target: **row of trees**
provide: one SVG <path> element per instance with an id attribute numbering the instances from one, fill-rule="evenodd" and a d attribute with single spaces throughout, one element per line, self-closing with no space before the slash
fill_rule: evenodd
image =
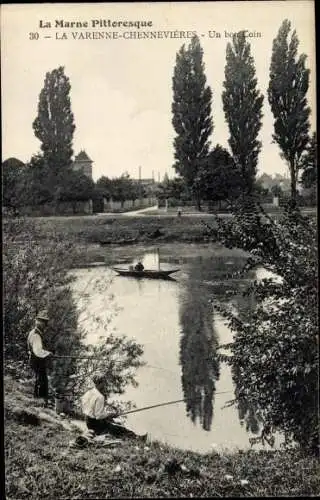
<path id="1" fill-rule="evenodd" d="M 211 114 L 212 92 L 206 81 L 203 53 L 199 40 L 195 35 L 188 48 L 183 45 L 177 54 L 173 78 L 172 122 L 177 135 L 174 140 L 175 160 L 174 168 L 180 177 L 175 183 L 180 186 L 182 198 L 194 197 L 200 209 L 202 199 L 213 202 L 225 199 L 235 200 L 240 194 L 247 195 L 252 193 L 256 186 L 256 172 L 261 143 L 258 138 L 262 123 L 262 110 L 264 98 L 258 88 L 253 57 L 244 32 L 240 32 L 227 46 L 224 87 L 222 98 L 224 111 L 230 134 L 228 143 L 232 154 L 219 144 L 210 150 L 210 140 L 213 130 L 213 122 Z M 134 200 L 145 193 L 125 174 L 116 179 L 101 178 L 96 185 L 88 177 L 72 169 L 73 137 L 75 126 L 70 97 L 71 86 L 62 66 L 46 74 L 44 85 L 39 95 L 38 112 L 33 124 L 34 133 L 40 142 L 40 153 L 33 156 L 25 168 L 18 164 L 12 169 L 12 161 L 3 164 L 4 191 L 5 204 L 9 206 L 39 204 L 50 202 L 96 199 L 102 196 L 119 201 L 130 198 Z M 309 119 L 310 111 L 306 98 L 309 82 L 309 70 L 305 68 L 306 55 L 298 55 L 298 39 L 295 31 L 290 35 L 290 22 L 286 20 L 282 25 L 273 43 L 268 92 L 268 99 L 275 120 L 273 139 L 279 145 L 282 156 L 288 164 L 291 178 L 291 196 L 295 204 L 298 175 L 302 169 L 302 182 L 308 187 L 316 182 L 316 136 L 309 137 Z M 185 182 L 183 187 L 180 178 Z"/>
<path id="2" fill-rule="evenodd" d="M 95 182 L 79 171 L 75 171 L 70 168 L 61 169 L 60 173 L 56 175 L 52 169 L 45 165 L 42 155 L 33 157 L 30 163 L 26 165 L 14 158 L 10 158 L 2 163 L 3 194 L 3 205 L 9 209 L 18 210 L 29 205 L 39 206 L 45 203 L 73 202 L 91 200 L 95 202 L 100 202 L 102 211 L 102 199 L 124 202 L 126 200 L 135 200 L 148 194 L 144 186 L 140 186 L 138 182 L 130 178 L 129 174 L 123 173 L 120 177 L 111 179 L 104 176 Z"/>
<path id="3" fill-rule="evenodd" d="M 40 153 L 33 155 L 26 165 L 14 158 L 10 158 L 2 163 L 4 205 L 9 208 L 16 209 L 28 205 L 41 205 L 45 203 L 57 203 L 65 201 L 101 200 L 103 197 L 123 202 L 127 199 L 135 200 L 146 195 L 145 189 L 132 179 L 127 173 L 123 173 L 120 177 L 112 179 L 103 176 L 95 183 L 80 171 L 76 171 L 72 168 L 73 158 L 73 137 L 75 129 L 74 116 L 72 112 L 70 95 L 71 87 L 69 79 L 66 75 L 63 66 L 46 73 L 44 84 L 39 96 L 38 112 L 33 124 L 34 134 L 40 142 Z"/>
<path id="4" fill-rule="evenodd" d="M 219 347 L 229 349 L 229 356 L 220 355 L 220 360 L 230 365 L 236 390 L 233 403 L 238 407 L 240 415 L 250 424 L 252 414 L 262 427 L 261 440 L 266 436 L 271 444 L 277 431 L 285 437 L 285 445 L 299 444 L 302 449 L 319 453 L 318 350 L 317 269 L 317 233 L 315 220 L 302 216 L 296 207 L 299 173 L 304 187 L 314 186 L 317 174 L 316 157 L 316 135 L 310 136 L 310 110 L 306 99 L 309 83 L 309 71 L 306 67 L 306 55 L 298 55 L 298 40 L 295 30 L 290 36 L 291 24 L 285 19 L 273 43 L 267 96 L 274 118 L 273 138 L 289 168 L 291 187 L 291 204 L 278 221 L 268 216 L 256 202 L 253 196 L 256 186 L 256 172 L 261 143 L 258 138 L 262 123 L 263 97 L 257 86 L 254 63 L 244 33 L 239 33 L 227 47 L 224 88 L 222 96 L 224 113 L 229 129 L 229 146 L 232 154 L 230 158 L 216 147 L 210 151 L 210 140 L 213 129 L 211 113 L 212 93 L 206 81 L 199 40 L 195 37 L 187 49 L 183 46 L 177 55 L 173 79 L 173 125 L 177 135 L 174 140 L 176 171 L 183 179 L 199 206 L 205 190 L 214 176 L 219 163 L 209 162 L 210 155 L 219 151 L 222 163 L 229 164 L 237 180 L 241 192 L 230 219 L 217 218 L 215 228 L 208 227 L 215 239 L 228 248 L 240 248 L 250 255 L 243 269 L 236 274 L 238 278 L 259 267 L 271 272 L 273 277 L 252 281 L 244 292 L 245 297 L 254 299 L 254 307 L 247 314 L 234 312 L 233 308 L 213 298 L 214 307 L 224 318 L 233 332 L 233 342 Z"/>
<path id="5" fill-rule="evenodd" d="M 206 80 L 202 49 L 198 37 L 194 37 L 187 49 L 184 44 L 177 54 L 173 78 L 172 124 L 176 133 L 174 140 L 175 161 L 174 166 L 176 171 L 185 181 L 187 187 L 200 208 L 201 199 L 218 199 L 222 196 L 233 198 L 239 196 L 239 191 L 245 196 L 254 193 L 258 160 L 261 149 L 261 143 L 258 138 L 262 123 L 264 97 L 258 88 L 254 60 L 251 54 L 251 49 L 244 32 L 239 32 L 227 46 L 224 87 L 222 98 L 225 117 L 229 130 L 229 145 L 232 155 L 219 145 L 210 150 L 210 141 L 214 126 L 211 113 L 212 101 L 212 92 Z M 306 97 L 309 85 L 309 71 L 306 67 L 306 54 L 298 55 L 298 38 L 295 30 L 290 36 L 291 26 L 289 20 L 284 20 L 273 43 L 268 91 L 268 99 L 274 118 L 274 128 L 273 139 L 280 147 L 280 155 L 288 164 L 291 180 L 291 195 L 293 206 L 296 202 L 299 171 L 303 170 L 303 182 L 312 182 L 315 169 L 315 135 L 311 138 L 309 121 L 310 111 Z"/>

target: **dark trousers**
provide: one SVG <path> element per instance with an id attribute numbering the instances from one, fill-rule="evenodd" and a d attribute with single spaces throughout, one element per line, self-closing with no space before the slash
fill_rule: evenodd
<path id="1" fill-rule="evenodd" d="M 30 360 L 30 365 L 35 375 L 34 398 L 43 398 L 48 401 L 48 383 L 47 368 L 46 359 L 33 357 Z"/>
<path id="2" fill-rule="evenodd" d="M 107 419 L 95 419 L 90 417 L 86 417 L 86 424 L 88 429 L 93 431 L 97 434 L 101 434 L 108 433 L 114 436 L 119 437 L 124 437 L 124 436 L 136 439 L 138 436 L 134 432 L 129 430 L 122 426 L 114 423 Z"/>

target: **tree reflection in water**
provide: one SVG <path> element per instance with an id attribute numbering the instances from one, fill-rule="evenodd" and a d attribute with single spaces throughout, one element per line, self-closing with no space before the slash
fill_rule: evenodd
<path id="1" fill-rule="evenodd" d="M 213 297 L 222 304 L 232 304 L 243 321 L 254 312 L 255 302 L 252 296 L 244 296 L 242 292 L 250 280 L 255 279 L 255 272 L 249 272 L 247 276 L 237 279 L 229 278 L 233 273 L 240 270 L 244 262 L 238 259 L 233 259 L 233 263 L 228 262 L 225 258 L 209 258 L 197 257 L 189 266 L 188 278 L 181 289 L 179 314 L 181 330 L 180 349 L 180 363 L 182 367 L 182 386 L 185 399 L 187 414 L 195 424 L 198 419 L 204 430 L 210 431 L 213 418 L 215 383 L 219 378 L 220 372 L 220 367 L 217 355 L 217 349 L 219 342 L 214 325 L 213 309 L 211 301 Z M 259 432 L 260 425 L 258 416 L 249 400 L 243 401 L 237 406 L 241 423 L 246 423 L 247 430 L 255 434 Z M 231 368 L 235 394 L 239 389 L 239 384 L 243 383 L 243 378 L 236 366 Z"/>
<path id="2" fill-rule="evenodd" d="M 245 398 L 241 389 L 246 386 L 246 367 L 244 366 L 232 364 L 231 369 L 232 378 L 235 389 L 235 396 L 238 398 L 239 394 L 242 393 L 242 397 L 238 399 L 237 406 L 239 418 L 241 425 L 245 424 L 247 432 L 258 434 L 261 430 L 263 421 L 258 412 L 254 403 L 250 397 L 250 394 Z M 255 310 L 256 306 L 256 300 L 252 294 L 247 294 L 244 289 L 234 296 L 231 302 L 232 302 L 235 309 L 234 313 L 242 322 L 247 323 L 251 320 L 251 317 Z M 252 282 L 256 279 L 256 273 L 253 271 L 249 271 L 248 276 Z"/>
<path id="3" fill-rule="evenodd" d="M 200 270 L 196 267 L 191 266 L 189 277 L 185 287 L 181 292 L 179 313 L 181 329 L 180 350 L 180 363 L 182 367 L 182 385 L 184 396 L 186 400 L 186 408 L 187 414 L 195 424 L 198 419 L 204 430 L 210 431 L 213 417 L 213 403 L 215 388 L 215 382 L 219 377 L 219 364 L 216 351 L 218 344 L 217 334 L 213 326 L 213 309 L 210 300 L 210 291 L 205 287 L 200 287 L 199 281 L 195 275 Z"/>

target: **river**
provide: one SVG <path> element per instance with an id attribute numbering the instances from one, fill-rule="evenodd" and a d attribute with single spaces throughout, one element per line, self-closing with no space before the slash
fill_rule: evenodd
<path id="1" fill-rule="evenodd" d="M 110 266 L 115 264 L 128 265 L 140 259 L 146 268 L 157 269 L 159 264 L 157 248 L 140 246 L 106 249 L 106 266 L 73 270 L 75 276 L 74 293 L 82 310 L 80 318 L 82 326 L 87 330 L 86 342 L 93 344 L 107 334 L 102 325 L 107 323 L 107 331 L 133 338 L 144 347 L 143 359 L 147 365 L 139 369 L 137 374 L 138 388 L 129 387 L 122 399 L 134 401 L 138 408 L 164 402 L 182 399 L 187 401 L 128 415 L 126 425 L 139 433 L 149 432 L 150 437 L 177 447 L 202 452 L 243 449 L 250 448 L 249 438 L 253 436 L 240 419 L 238 410 L 233 406 L 223 408 L 226 403 L 233 399 L 235 389 L 230 370 L 226 364 L 218 362 L 216 354 L 218 345 L 232 341 L 232 333 L 227 327 L 222 317 L 213 310 L 212 301 L 232 305 L 238 314 L 248 314 L 253 306 L 252 300 L 243 297 L 241 292 L 249 282 L 258 276 L 252 271 L 242 279 L 231 279 L 229 275 L 243 268 L 246 259 L 242 252 L 223 248 L 217 245 L 189 245 L 175 243 L 162 245 L 160 249 L 160 264 L 162 269 L 179 268 L 174 281 L 139 279 L 117 276 Z"/>

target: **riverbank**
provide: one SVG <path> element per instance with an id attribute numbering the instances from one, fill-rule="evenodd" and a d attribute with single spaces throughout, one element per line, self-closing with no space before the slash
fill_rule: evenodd
<path id="1" fill-rule="evenodd" d="M 32 391 L 29 381 L 17 381 L 8 376 L 4 380 L 5 396 L 5 438 L 6 500 L 42 499 L 86 499 L 116 497 L 178 497 L 315 496 L 320 495 L 319 459 L 301 455 L 298 451 L 285 452 L 281 451 L 243 452 L 218 454 L 214 452 L 203 455 L 171 448 L 158 442 L 143 443 L 123 440 L 118 442 L 115 447 L 101 447 L 92 444 L 83 449 L 70 448 L 69 443 L 77 433 L 69 431 L 56 419 L 23 418 L 24 412 L 38 416 L 42 412 L 31 397 Z"/>
<path id="2" fill-rule="evenodd" d="M 34 218 L 33 220 L 39 237 L 46 238 L 48 234 L 54 234 L 63 236 L 66 239 L 77 241 L 80 243 L 99 244 L 105 245 L 112 244 L 129 244 L 151 242 L 156 240 L 160 242 L 178 241 L 193 242 L 201 242 L 209 240 L 209 235 L 206 226 L 198 216 L 191 216 L 179 218 L 146 215 L 142 216 L 128 216 L 124 215 L 117 217 L 106 215 L 106 216 L 70 218 Z M 203 220 L 209 224 L 214 225 L 214 216 L 206 216 Z"/>
<path id="3" fill-rule="evenodd" d="M 69 242 L 73 252 L 73 263 L 74 267 L 90 265 L 94 263 L 105 263 L 110 248 L 148 246 L 159 246 L 175 242 L 193 244 L 214 242 L 214 238 L 200 217 L 186 217 L 180 218 L 149 216 L 144 216 L 125 216 L 113 217 L 109 216 L 66 218 L 35 218 L 31 219 L 34 225 L 33 236 L 38 244 L 44 245 L 53 238 Z M 214 217 L 208 217 L 204 219 L 207 224 L 214 227 Z"/>
<path id="4" fill-rule="evenodd" d="M 73 247 L 74 259 L 74 266 L 84 266 L 99 262 L 104 263 L 109 248 L 116 247 L 129 247 L 141 245 L 150 246 L 159 246 L 171 243 L 201 244 L 211 244 L 215 242 L 215 237 L 211 230 L 216 227 L 216 216 L 211 214 L 200 213 L 196 214 L 185 214 L 181 217 L 166 215 L 142 215 L 131 216 L 123 214 L 114 216 L 109 214 L 92 216 L 56 217 L 38 217 L 27 219 L 33 222 L 35 230 L 34 236 L 39 244 L 43 244 L 52 237 L 57 238 L 69 243 Z M 230 214 L 221 214 L 217 217 L 230 218 Z M 313 212 L 310 216 L 314 216 Z"/>

